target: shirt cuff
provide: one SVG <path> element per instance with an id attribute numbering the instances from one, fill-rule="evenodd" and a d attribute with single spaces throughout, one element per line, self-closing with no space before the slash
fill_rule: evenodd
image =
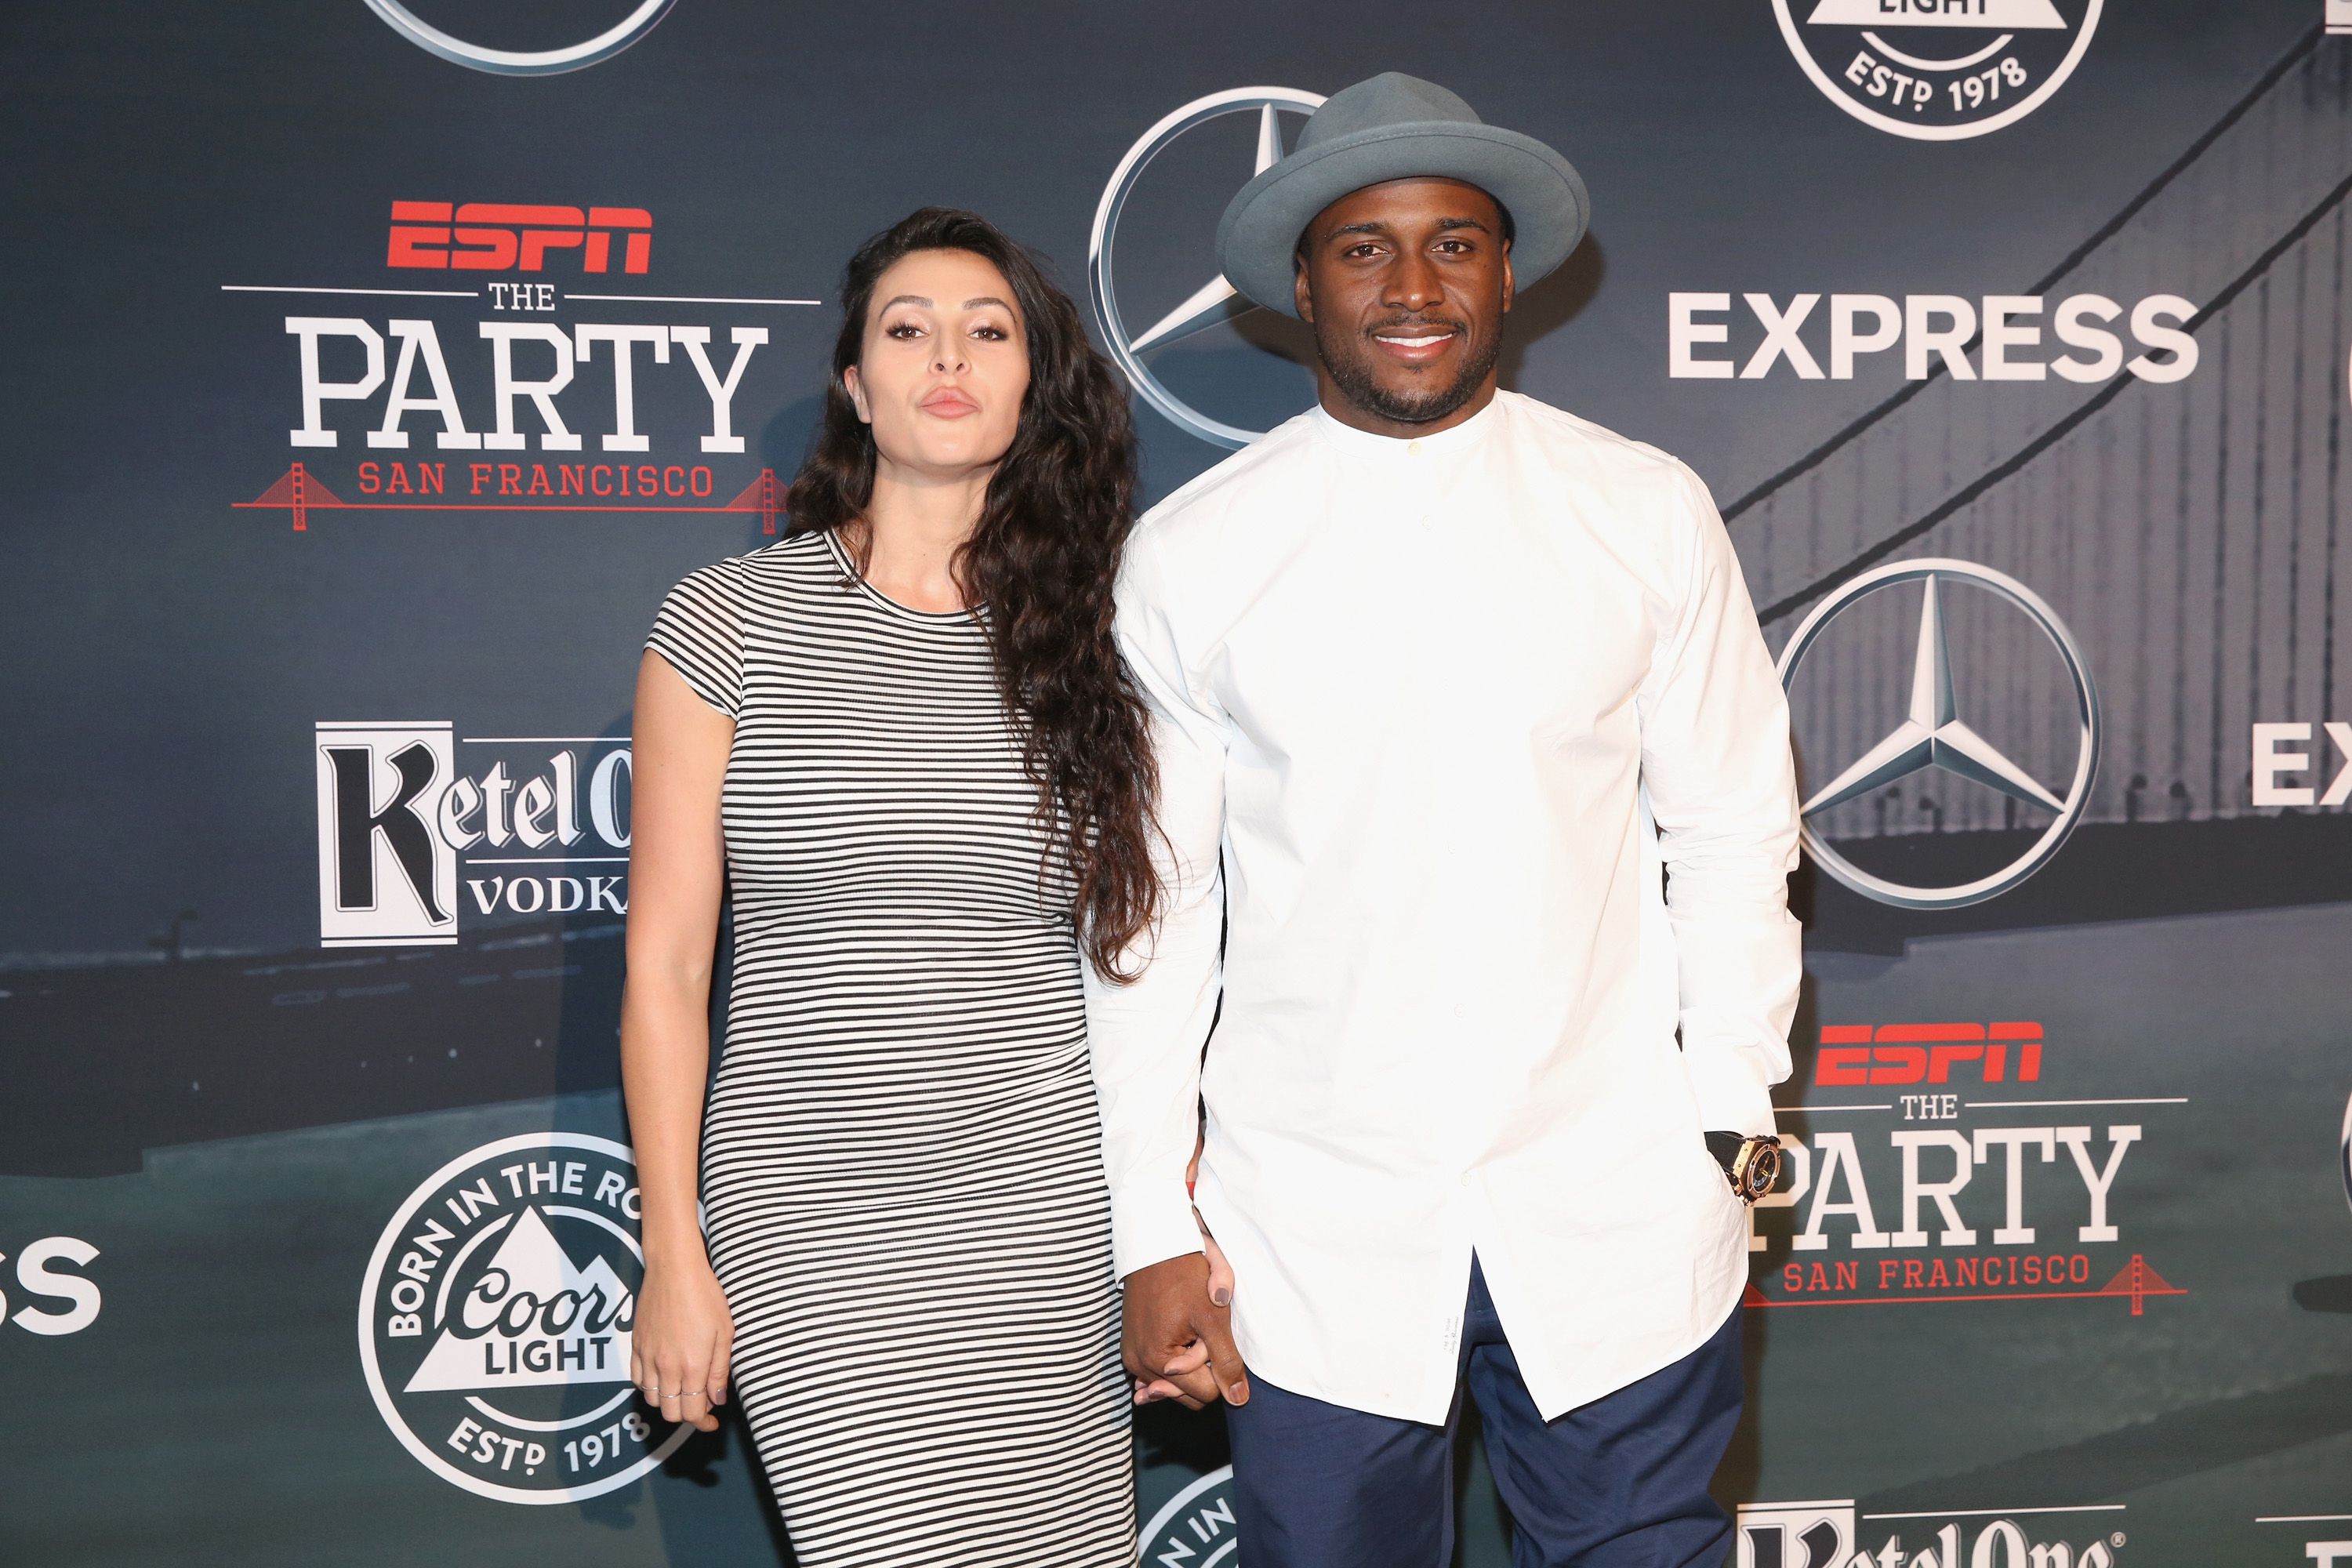
<path id="1" fill-rule="evenodd" d="M 1174 1179 L 1133 1184 L 1111 1194 L 1111 1230 L 1115 1277 L 1120 1279 L 1152 1264 L 1204 1250 L 1202 1237 L 1184 1188 L 1180 1169 Z"/>
<path id="2" fill-rule="evenodd" d="M 1761 1065 L 1753 1062 L 1747 1051 L 1734 1049 L 1691 1055 L 1686 1051 L 1686 1068 L 1696 1103 L 1701 1131 L 1736 1132 L 1747 1137 L 1774 1134 L 1777 1125 L 1769 1091 L 1771 1082 Z"/>

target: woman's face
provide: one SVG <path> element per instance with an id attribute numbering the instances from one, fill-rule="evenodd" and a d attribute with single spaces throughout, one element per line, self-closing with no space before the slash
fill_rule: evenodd
<path id="1" fill-rule="evenodd" d="M 1014 437 L 1030 374 L 1024 322 L 1013 305 L 1013 291 L 993 264 L 961 249 L 912 252 L 890 267 L 877 281 L 866 319 L 860 363 L 845 371 L 845 381 L 860 417 L 869 425 L 884 462 L 927 478 L 950 479 L 998 462 Z"/>

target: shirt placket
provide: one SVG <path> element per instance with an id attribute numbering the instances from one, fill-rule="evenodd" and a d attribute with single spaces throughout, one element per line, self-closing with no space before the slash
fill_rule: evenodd
<path id="1" fill-rule="evenodd" d="M 1406 443 L 1402 463 L 1412 495 L 1405 510 L 1412 526 L 1423 535 L 1434 535 L 1442 518 L 1441 472 L 1444 466 L 1438 454 L 1429 448 L 1428 444 L 1417 439 Z"/>
<path id="2" fill-rule="evenodd" d="M 1466 538 L 1486 521 L 1465 514 L 1475 509 L 1462 456 L 1434 443 L 1412 440 L 1397 455 L 1394 506 L 1416 563 L 1423 597 L 1442 621 L 1475 613 L 1481 597 L 1469 563 L 1477 552 Z M 1447 1184 L 1435 1272 L 1433 1382 L 1442 1382 L 1449 1394 L 1459 1374 L 1473 1243 L 1467 1170 L 1454 1169 L 1442 1178 Z M 1441 1074 L 1446 1121 L 1444 1142 L 1455 1152 L 1454 1165 L 1465 1166 L 1476 1152 L 1465 1146 L 1475 1122 L 1464 1100 L 1483 1072 Z M 1427 1048 L 1456 1060 L 1460 1052 L 1480 1050 L 1482 1043 L 1465 1038 L 1476 1011 L 1456 985 L 1441 1006 L 1431 1009 L 1432 1026 L 1445 1037 L 1424 1043 Z M 1470 673 L 1445 669 L 1459 657 L 1459 639 L 1444 633 L 1440 682 Z M 1432 738 L 1433 748 L 1442 750 L 1447 743 L 1442 733 Z M 1475 802 L 1465 800 L 1463 809 L 1475 812 Z"/>

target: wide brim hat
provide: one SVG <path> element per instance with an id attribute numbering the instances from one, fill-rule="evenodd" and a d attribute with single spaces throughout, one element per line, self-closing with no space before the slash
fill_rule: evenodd
<path id="1" fill-rule="evenodd" d="M 1216 247 L 1223 277 L 1242 293 L 1262 306 L 1296 317 L 1294 258 L 1298 239 L 1309 222 L 1333 201 L 1367 186 L 1402 178 L 1438 177 L 1460 180 L 1486 191 L 1509 214 L 1515 232 L 1511 252 L 1515 282 L 1523 289 L 1555 269 L 1570 254 L 1590 226 L 1590 199 L 1581 177 L 1563 155 L 1531 136 L 1486 124 L 1465 100 L 1441 86 L 1391 71 L 1355 84 L 1330 97 L 1308 118 L 1296 149 L 1260 173 L 1232 199 L 1219 225 Z"/>

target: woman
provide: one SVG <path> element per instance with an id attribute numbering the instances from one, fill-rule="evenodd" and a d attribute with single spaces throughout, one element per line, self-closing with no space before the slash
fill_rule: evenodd
<path id="1" fill-rule="evenodd" d="M 625 1087 L 641 1176 L 646 1268 L 635 1321 L 633 1378 L 667 1418 L 709 1429 L 732 1380 L 803 1567 L 985 1560 L 1098 1568 L 1134 1561 L 1129 1413 L 1079 975 L 1082 959 L 1108 975 L 1153 914 L 1147 716 L 1111 642 L 1111 584 L 1131 517 L 1132 437 L 1123 396 L 1066 299 L 1009 239 L 973 214 L 926 207 L 866 244 L 850 262 L 823 424 L 791 489 L 792 532 L 777 544 L 693 573 L 665 601 L 641 665 L 635 708 L 635 837 L 622 1043 Z M 727 1043 L 705 1110 L 708 994 L 723 879 L 730 881 L 737 941 Z M 699 1153 L 709 1242 L 695 1215 Z"/>

